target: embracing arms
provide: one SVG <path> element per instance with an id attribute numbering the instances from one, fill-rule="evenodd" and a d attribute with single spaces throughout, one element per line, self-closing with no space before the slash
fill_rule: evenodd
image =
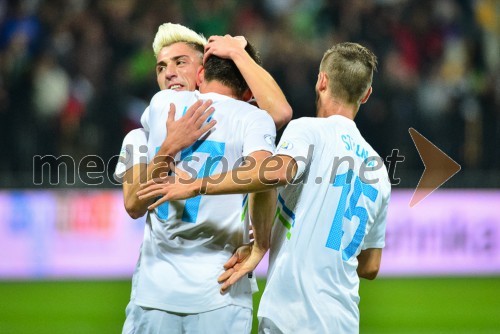
<path id="1" fill-rule="evenodd" d="M 233 60 L 249 87 L 260 109 L 267 111 L 273 119 L 277 129 L 280 129 L 290 121 L 292 117 L 292 108 L 288 103 L 284 94 L 272 76 L 262 67 L 253 60 L 244 49 L 247 43 L 244 37 L 241 36 L 233 37 L 229 35 L 223 36 L 211 36 L 205 48 L 204 62 L 211 54 L 219 57 Z"/>
<path id="2" fill-rule="evenodd" d="M 175 106 L 171 103 L 166 125 L 168 134 L 154 158 L 149 164 L 140 163 L 127 170 L 124 176 L 123 181 L 124 204 L 127 212 L 132 218 L 136 219 L 142 216 L 146 213 L 148 207 L 151 203 L 151 199 L 140 199 L 137 195 L 141 185 L 152 179 L 157 178 L 168 173 L 174 160 L 175 155 L 183 149 L 193 144 L 201 135 L 209 130 L 215 125 L 216 121 L 212 120 L 205 124 L 205 122 L 213 111 L 211 100 L 203 101 L 200 100 L 191 106 L 183 117 L 175 122 Z"/>

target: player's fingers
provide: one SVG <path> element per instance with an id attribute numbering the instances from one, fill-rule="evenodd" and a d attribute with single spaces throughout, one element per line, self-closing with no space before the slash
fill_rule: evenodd
<path id="1" fill-rule="evenodd" d="M 236 253 L 234 253 L 224 265 L 223 267 L 227 270 L 231 268 L 237 263 L 238 259 L 238 254 Z"/>
<path id="2" fill-rule="evenodd" d="M 148 199 L 153 198 L 157 196 L 164 195 L 166 194 L 166 189 L 165 191 L 164 186 L 156 185 L 155 186 L 151 186 L 150 188 L 145 189 L 138 192 L 137 193 L 138 198 L 142 200 L 144 199 Z"/>
<path id="3" fill-rule="evenodd" d="M 228 290 L 232 284 L 230 283 L 229 279 L 228 279 L 224 281 L 220 289 L 220 293 L 222 294 L 225 294 Z"/>
<path id="4" fill-rule="evenodd" d="M 148 181 L 147 182 L 140 185 L 140 190 L 146 189 L 150 187 L 155 185 L 164 183 L 163 178 L 155 178 Z"/>
<path id="5" fill-rule="evenodd" d="M 140 200 L 152 198 L 155 196 L 151 194 L 158 192 L 157 191 L 157 190 L 150 187 L 145 189 L 144 189 L 137 192 L 136 194 L 137 196 Z"/>
<path id="6" fill-rule="evenodd" d="M 175 115 L 176 109 L 174 104 L 172 103 L 170 103 L 170 107 L 167 120 L 167 123 L 170 123 L 174 121 L 175 119 Z"/>
<path id="7" fill-rule="evenodd" d="M 192 116 L 198 108 L 202 105 L 204 101 L 202 100 L 197 100 L 196 102 L 189 107 L 185 114 L 185 117 L 189 118 L 192 117 Z"/>
<path id="8" fill-rule="evenodd" d="M 207 60 L 213 53 L 212 49 L 210 48 L 208 49 L 206 49 L 204 55 L 203 60 L 203 64 L 205 64 Z"/>
<path id="9" fill-rule="evenodd" d="M 210 122 L 205 124 L 199 131 L 198 129 L 198 137 L 200 137 L 205 133 L 215 126 L 217 122 L 216 120 L 211 120 Z"/>
<path id="10" fill-rule="evenodd" d="M 148 192 L 151 188 L 152 187 L 156 185 L 158 183 L 154 183 L 153 180 L 151 180 L 146 183 L 141 185 L 140 184 L 139 192 L 138 190 L 137 194 L 142 194 Z"/>
<path id="11" fill-rule="evenodd" d="M 183 184 L 190 184 L 196 180 L 196 177 L 193 175 L 179 168 L 175 171 L 176 175 L 175 183 Z"/>
<path id="12" fill-rule="evenodd" d="M 218 283 L 222 283 L 229 279 L 234 272 L 234 269 L 230 268 L 222 273 L 218 278 Z"/>
<path id="13" fill-rule="evenodd" d="M 201 109 L 204 108 L 203 106 L 199 108 L 198 112 L 197 110 L 198 115 L 197 116 L 196 123 L 199 127 L 203 123 L 210 117 L 212 116 L 215 110 L 215 109 L 213 106 L 209 105 L 208 106 L 206 109 Z"/>
<path id="14" fill-rule="evenodd" d="M 153 210 L 160 205 L 166 202 L 167 200 L 166 196 L 165 196 L 161 198 L 149 206 L 148 205 L 148 210 Z"/>
<path id="15" fill-rule="evenodd" d="M 239 45 L 244 49 L 247 46 L 248 42 L 244 36 L 235 36 L 234 39 L 238 41 Z"/>
<path id="16" fill-rule="evenodd" d="M 237 271 L 239 272 L 236 272 L 227 279 L 222 285 L 220 289 L 221 293 L 221 294 L 225 294 L 231 286 L 235 283 L 242 277 L 247 273 L 245 272 Z"/>
<path id="17" fill-rule="evenodd" d="M 213 35 L 209 37 L 208 41 L 209 43 L 221 38 L 221 36 L 217 35 Z"/>
<path id="18" fill-rule="evenodd" d="M 214 102 L 210 99 L 203 101 L 203 102 L 195 111 L 192 116 L 192 117 L 195 122 L 196 125 L 198 121 L 199 121 L 209 109 L 213 109 L 214 108 L 210 105 Z"/>
<path id="19" fill-rule="evenodd" d="M 150 180 L 148 181 L 140 184 L 140 188 L 141 190 L 144 189 L 149 186 L 153 184 L 155 184 L 154 181 L 155 180 Z"/>
<path id="20" fill-rule="evenodd" d="M 215 110 L 213 107 L 211 107 L 205 111 L 196 121 L 195 124 L 197 128 L 200 128 L 206 121 L 208 119 L 213 116 L 213 114 Z"/>
<path id="21" fill-rule="evenodd" d="M 245 275 L 249 272 L 244 270 L 238 270 L 240 271 L 235 271 L 235 273 L 225 282 L 229 285 L 233 285 L 235 283 Z"/>

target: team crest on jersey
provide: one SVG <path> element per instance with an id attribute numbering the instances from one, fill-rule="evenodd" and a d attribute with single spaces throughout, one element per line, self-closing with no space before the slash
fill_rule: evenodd
<path id="1" fill-rule="evenodd" d="M 279 148 L 281 149 L 288 150 L 292 149 L 293 148 L 293 144 L 291 142 L 283 141 L 280 146 Z"/>

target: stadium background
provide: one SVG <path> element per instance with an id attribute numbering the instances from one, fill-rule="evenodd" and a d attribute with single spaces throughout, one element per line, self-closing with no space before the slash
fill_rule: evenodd
<path id="1" fill-rule="evenodd" d="M 393 231 L 388 238 L 387 260 L 377 281 L 361 281 L 361 333 L 496 333 L 500 331 L 500 222 L 495 211 L 499 201 L 500 171 L 500 2 L 495 0 L 368 0 L 336 1 L 316 0 L 202 1 L 74 0 L 68 1 L 0 0 L 0 218 L 0 333 L 119 333 L 130 291 L 130 277 L 138 253 L 137 239 L 143 223 L 129 221 L 121 208 L 119 188 L 107 178 L 81 177 L 86 172 L 96 172 L 104 161 L 110 173 L 125 133 L 139 126 L 139 116 L 157 90 L 151 44 L 158 25 L 168 21 L 182 23 L 207 36 L 228 33 L 247 36 L 260 50 L 266 67 L 279 83 L 293 108 L 295 118 L 314 115 L 314 87 L 320 58 L 328 46 L 339 41 L 357 41 L 371 48 L 379 58 L 379 69 L 374 80 L 374 93 L 357 118 L 359 128 L 383 158 L 397 148 L 407 159 L 395 170 L 402 183 L 394 187 L 397 200 L 391 204 Z M 413 210 L 408 208 L 405 201 L 419 180 L 423 166 L 407 132 L 413 126 L 461 165 L 463 170 Z M 54 162 L 50 173 L 33 165 L 33 156 L 70 156 L 76 163 L 58 171 Z"/>

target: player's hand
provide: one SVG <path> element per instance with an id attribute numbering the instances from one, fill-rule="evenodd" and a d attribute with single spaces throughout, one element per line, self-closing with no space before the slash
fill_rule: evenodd
<path id="1" fill-rule="evenodd" d="M 232 54 L 235 52 L 245 52 L 244 50 L 247 44 L 246 39 L 242 36 L 237 36 L 233 37 L 229 35 L 221 36 L 215 36 L 210 37 L 206 46 L 204 56 L 203 63 L 205 63 L 209 56 L 212 55 L 227 59 L 232 59 Z"/>
<path id="2" fill-rule="evenodd" d="M 265 253 L 258 250 L 258 248 L 251 245 L 245 245 L 239 247 L 235 252 L 232 257 L 224 264 L 225 272 L 218 277 L 218 282 L 223 284 L 220 289 L 221 294 L 226 293 L 229 288 L 241 278 L 254 270 L 262 259 Z"/>
<path id="3" fill-rule="evenodd" d="M 208 100 L 205 101 L 199 100 L 189 108 L 183 116 L 176 121 L 175 118 L 176 109 L 174 104 L 170 104 L 170 108 L 166 124 L 167 136 L 165 140 L 161 145 L 165 147 L 175 147 L 177 152 L 182 150 L 190 146 L 204 134 L 215 126 L 216 122 L 214 119 L 210 120 L 207 124 L 207 119 L 212 115 L 215 109 L 211 107 L 212 101 Z"/>
<path id="4" fill-rule="evenodd" d="M 153 199 L 159 197 L 155 202 L 148 206 L 148 210 L 152 210 L 165 202 L 173 200 L 180 200 L 190 198 L 199 195 L 200 184 L 198 184 L 199 179 L 194 178 L 188 173 L 176 167 L 174 170 L 175 175 L 158 178 L 153 179 L 142 185 L 137 193 L 138 198 L 141 200 Z"/>

